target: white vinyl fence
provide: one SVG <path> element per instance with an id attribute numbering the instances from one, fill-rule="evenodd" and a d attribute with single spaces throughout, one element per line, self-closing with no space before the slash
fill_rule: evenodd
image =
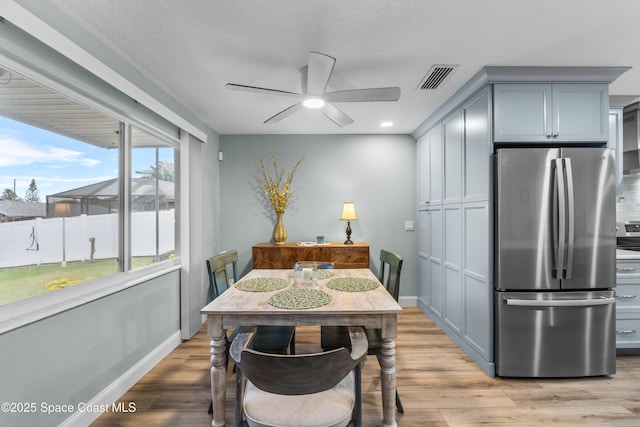
<path id="1" fill-rule="evenodd" d="M 91 239 L 94 239 L 94 259 L 118 258 L 118 214 L 106 214 L 63 218 L 37 219 L 33 220 L 0 223 L 0 268 L 77 261 L 87 261 L 91 259 Z M 132 256 L 154 256 L 156 252 L 156 241 L 155 212 L 132 212 Z M 159 255 L 172 250 L 175 246 L 175 210 L 159 211 Z"/>

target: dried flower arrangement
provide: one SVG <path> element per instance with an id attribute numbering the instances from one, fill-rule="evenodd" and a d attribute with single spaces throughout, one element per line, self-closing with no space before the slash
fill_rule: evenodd
<path id="1" fill-rule="evenodd" d="M 305 157 L 303 156 L 295 163 L 288 173 L 283 166 L 279 166 L 278 158 L 272 150 L 271 157 L 273 171 L 268 171 L 260 154 L 256 156 L 256 161 L 258 168 L 258 173 L 255 177 L 256 182 L 265 192 L 265 194 L 271 203 L 276 213 L 284 213 L 287 206 L 296 194 L 297 190 L 292 188 L 291 184 L 294 176 L 299 166 Z"/>
<path id="2" fill-rule="evenodd" d="M 274 209 L 277 216 L 277 221 L 272 234 L 273 241 L 277 244 L 284 244 L 287 237 L 287 233 L 282 221 L 282 217 L 287 206 L 296 195 L 297 189 L 292 188 L 291 184 L 294 176 L 299 166 L 305 157 L 303 156 L 295 163 L 288 173 L 283 166 L 279 165 L 278 158 L 272 150 L 271 155 L 271 160 L 273 171 L 268 171 L 262 158 L 258 153 L 256 160 L 258 168 L 258 174 L 254 176 L 257 183 L 264 191 L 264 194 L 269 200 Z"/>

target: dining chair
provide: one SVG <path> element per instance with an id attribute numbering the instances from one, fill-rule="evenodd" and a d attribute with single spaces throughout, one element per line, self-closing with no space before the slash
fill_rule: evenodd
<path id="1" fill-rule="evenodd" d="M 380 270 L 378 278 L 385 288 L 393 297 L 397 302 L 399 297 L 400 278 L 403 262 L 403 258 L 399 255 L 385 249 L 381 249 L 380 254 Z M 347 328 L 343 326 L 321 326 L 321 346 L 324 351 L 349 345 Z M 375 355 L 381 367 L 381 352 L 382 348 L 381 331 L 377 329 L 364 328 L 368 341 L 368 354 Z M 399 413 L 404 413 L 403 406 L 399 394 L 396 389 L 396 406 Z"/>
<path id="2" fill-rule="evenodd" d="M 316 427 L 361 426 L 361 378 L 360 365 L 367 358 L 367 339 L 362 327 L 349 327 L 348 332 L 351 350 L 344 347 L 319 353 L 292 355 L 279 355 L 260 352 L 250 347 L 256 332 L 255 328 L 245 328 L 238 335 L 232 344 L 230 354 L 236 365 L 236 402 L 235 427 L 281 426 L 286 427 L 312 426 Z"/>
<path id="3" fill-rule="evenodd" d="M 220 253 L 206 260 L 211 298 L 213 300 L 225 291 L 237 281 L 237 265 L 238 259 L 237 250 L 228 250 Z M 295 355 L 295 327 L 291 326 L 258 326 L 256 336 L 254 340 L 254 348 L 260 351 L 268 353 L 278 353 L 285 354 L 288 352 Z M 227 353 L 227 366 L 229 358 L 229 351 L 231 344 L 241 329 L 237 327 L 234 331 L 227 335 L 226 347 Z M 232 271 L 233 279 L 229 278 L 229 269 Z M 210 406 L 209 411 L 211 413 L 214 407 Z"/>
<path id="4" fill-rule="evenodd" d="M 220 253 L 206 260 L 207 267 L 209 278 L 210 289 L 212 300 L 225 291 L 237 281 L 237 265 L 238 259 L 237 250 L 228 250 Z M 258 332 L 254 342 L 254 347 L 260 351 L 272 353 L 288 353 L 295 354 L 295 327 L 291 326 L 258 326 Z M 236 333 L 236 330 L 229 337 L 228 342 L 229 346 Z M 231 281 L 228 274 L 229 265 L 233 275 L 233 281 Z"/>

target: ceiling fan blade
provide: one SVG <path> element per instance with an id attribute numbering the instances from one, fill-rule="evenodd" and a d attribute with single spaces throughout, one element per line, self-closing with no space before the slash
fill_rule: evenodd
<path id="1" fill-rule="evenodd" d="M 291 115 L 296 112 L 302 108 L 302 104 L 301 103 L 297 103 L 280 112 L 263 122 L 266 123 L 276 123 Z"/>
<path id="2" fill-rule="evenodd" d="M 327 102 L 324 106 L 321 111 L 331 120 L 339 126 L 342 127 L 350 124 L 354 122 L 351 118 L 342 111 L 332 104 Z"/>
<path id="3" fill-rule="evenodd" d="M 327 102 L 369 102 L 392 101 L 398 101 L 400 97 L 401 91 L 399 87 L 387 87 L 383 88 L 376 88 L 362 89 L 338 91 L 325 93 L 324 97 Z"/>
<path id="4" fill-rule="evenodd" d="M 275 95 L 280 95 L 300 98 L 299 97 L 303 96 L 301 94 L 287 91 L 259 87 L 229 83 L 225 84 L 225 88 L 232 90 L 243 91 L 247 92 L 256 93 Z"/>
<path id="5" fill-rule="evenodd" d="M 309 53 L 309 57 L 307 73 L 307 93 L 313 95 L 322 96 L 325 91 L 336 61 L 334 58 L 324 54 L 313 51 Z"/>

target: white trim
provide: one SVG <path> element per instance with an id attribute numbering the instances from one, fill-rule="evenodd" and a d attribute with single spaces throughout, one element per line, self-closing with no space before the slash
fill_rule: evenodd
<path id="1" fill-rule="evenodd" d="M 400 296 L 398 300 L 399 305 L 403 307 L 417 307 L 417 296 Z"/>
<path id="2" fill-rule="evenodd" d="M 98 394 L 85 404 L 89 407 L 107 407 L 111 410 L 111 405 L 115 403 L 134 385 L 150 371 L 154 367 L 174 350 L 181 342 L 180 335 L 180 331 L 176 331 L 157 347 Z M 80 426 L 85 426 L 89 425 L 99 417 L 104 412 L 92 412 L 88 411 L 82 412 L 76 411 L 59 426 L 63 427 Z M 128 409 L 129 402 L 124 402 L 124 408 Z"/>

